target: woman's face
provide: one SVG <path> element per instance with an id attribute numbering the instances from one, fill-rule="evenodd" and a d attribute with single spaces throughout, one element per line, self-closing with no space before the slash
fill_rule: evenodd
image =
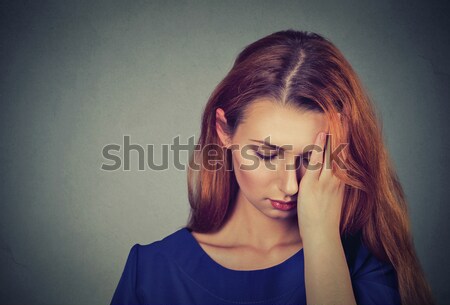
<path id="1" fill-rule="evenodd" d="M 302 111 L 284 106 L 277 105 L 268 100 L 259 100 L 251 105 L 247 112 L 243 122 L 239 125 L 235 134 L 231 141 L 226 142 L 226 138 L 219 127 L 218 132 L 221 139 L 232 151 L 234 172 L 240 188 L 237 200 L 243 201 L 238 204 L 250 204 L 261 212 L 270 217 L 279 218 L 286 218 L 296 215 L 297 209 L 295 208 L 285 211 L 273 207 L 269 199 L 285 201 L 296 201 L 301 192 L 299 185 L 301 179 L 305 173 L 307 162 L 317 134 L 322 131 L 328 131 L 328 125 L 324 114 L 308 111 Z M 260 142 L 270 142 L 270 144 L 285 148 L 283 153 Z M 260 158 L 266 156 L 272 158 L 265 160 Z"/>

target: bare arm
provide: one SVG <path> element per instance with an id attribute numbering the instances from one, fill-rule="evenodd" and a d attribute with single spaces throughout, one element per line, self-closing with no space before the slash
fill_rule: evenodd
<path id="1" fill-rule="evenodd" d="M 348 267 L 339 232 L 340 217 L 344 195 L 345 185 L 332 171 L 330 155 L 330 137 L 327 144 L 324 135 L 318 134 L 315 145 L 320 148 L 312 153 L 308 167 L 300 183 L 298 202 L 298 219 L 300 234 L 302 236 L 305 266 L 305 284 L 307 301 L 308 305 L 357 305 L 353 290 Z M 327 150 L 323 153 L 325 147 Z"/>
<path id="2" fill-rule="evenodd" d="M 303 232 L 303 246 L 305 265 L 305 284 L 307 300 L 307 305 L 356 305 L 356 302 L 353 291 L 348 267 L 341 241 L 338 232 L 325 231 L 317 231 L 309 233 Z"/>

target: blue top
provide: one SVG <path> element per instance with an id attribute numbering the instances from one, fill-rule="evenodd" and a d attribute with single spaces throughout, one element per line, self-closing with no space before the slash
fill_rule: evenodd
<path id="1" fill-rule="evenodd" d="M 302 249 L 280 264 L 265 269 L 251 270 L 234 270 L 226 268 L 215 261 L 205 252 L 186 226 L 164 238 L 147 245 L 135 244 L 131 249 L 123 272 L 110 304 L 112 305 L 162 304 L 306 304 L 306 298 L 304 278 L 304 256 Z M 359 305 L 380 304 L 400 304 L 396 273 L 392 265 L 376 259 L 361 242 L 361 234 L 342 239 L 356 300 Z"/>

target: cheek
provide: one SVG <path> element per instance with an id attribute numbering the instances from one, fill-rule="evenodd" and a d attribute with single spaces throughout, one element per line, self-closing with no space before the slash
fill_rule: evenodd
<path id="1" fill-rule="evenodd" d="M 243 188 L 256 190 L 254 189 L 266 189 L 274 180 L 275 175 L 274 171 L 270 171 L 270 170 L 259 167 L 251 170 L 240 170 L 235 174 L 239 176 L 242 187 Z"/>
<path id="2" fill-rule="evenodd" d="M 236 177 L 240 187 L 243 191 L 248 190 L 246 191 L 264 190 L 273 182 L 277 175 L 275 170 L 271 170 L 265 166 L 264 162 L 258 160 L 256 164 L 253 160 L 244 159 L 240 156 L 236 155 L 233 159 L 233 165 Z M 245 166 L 252 169 L 241 169 L 240 166 Z"/>

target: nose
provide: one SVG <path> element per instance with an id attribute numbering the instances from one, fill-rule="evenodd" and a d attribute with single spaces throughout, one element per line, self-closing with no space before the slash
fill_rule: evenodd
<path id="1" fill-rule="evenodd" d="M 280 189 L 286 196 L 292 196 L 296 194 L 299 190 L 299 182 L 301 178 L 300 171 L 300 159 L 294 157 L 292 161 L 292 158 L 291 158 L 285 162 L 282 162 L 282 168 L 279 169 L 279 173 Z"/>

